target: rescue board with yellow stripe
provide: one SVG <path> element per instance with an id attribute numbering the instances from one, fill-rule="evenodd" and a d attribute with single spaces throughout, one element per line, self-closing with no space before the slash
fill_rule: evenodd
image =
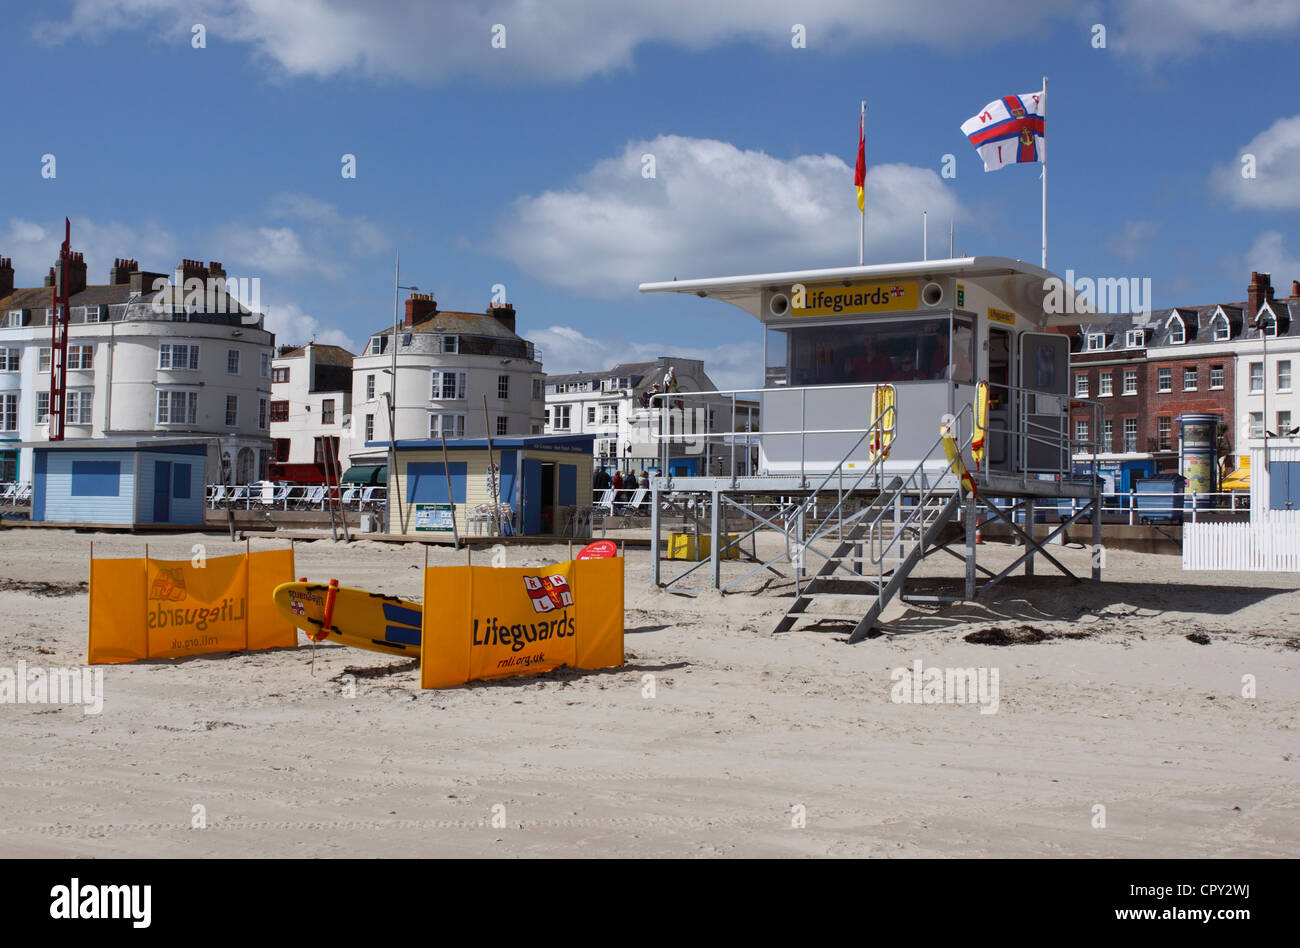
<path id="1" fill-rule="evenodd" d="M 314 639 L 382 653 L 418 657 L 421 651 L 422 607 L 420 603 L 391 596 L 348 587 L 334 586 L 329 628 L 324 628 L 324 618 L 332 586 L 321 583 L 295 582 L 282 584 L 274 589 L 273 600 L 279 614 Z"/>

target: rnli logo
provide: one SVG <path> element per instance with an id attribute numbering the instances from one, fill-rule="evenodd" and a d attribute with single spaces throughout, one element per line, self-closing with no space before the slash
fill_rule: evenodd
<path id="1" fill-rule="evenodd" d="M 563 575 L 556 574 L 548 576 L 523 576 L 526 591 L 536 612 L 547 613 L 556 609 L 573 606 L 574 599 L 567 580 Z"/>
<path id="2" fill-rule="evenodd" d="M 305 605 L 300 599 L 292 599 L 290 604 L 292 610 L 295 615 L 301 616 L 305 616 Z"/>
<path id="3" fill-rule="evenodd" d="M 896 298 L 902 296 L 906 293 L 904 287 L 899 285 L 895 285 L 890 287 L 890 295 Z"/>
<path id="4" fill-rule="evenodd" d="M 150 600 L 175 601 L 180 601 L 186 598 L 186 588 L 182 568 L 161 569 L 151 585 L 149 596 Z"/>
<path id="5" fill-rule="evenodd" d="M 1027 147 L 1033 144 L 1033 137 L 1032 132 L 1028 129 L 1022 129 L 1020 135 L 1020 142 Z"/>

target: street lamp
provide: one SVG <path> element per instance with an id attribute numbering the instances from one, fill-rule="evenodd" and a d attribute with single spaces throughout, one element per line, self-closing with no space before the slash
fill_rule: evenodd
<path id="1" fill-rule="evenodd" d="M 1267 316 L 1262 312 L 1255 316 L 1255 325 L 1261 335 L 1262 350 L 1263 398 L 1262 424 L 1264 440 L 1264 470 L 1269 471 L 1269 446 L 1268 401 L 1267 394 L 1268 388 L 1267 331 L 1266 326 L 1272 319 L 1271 313 Z"/>
<path id="2" fill-rule="evenodd" d="M 399 517 L 399 526 L 402 518 L 400 496 L 397 488 L 395 414 L 396 410 L 397 352 L 398 346 L 400 291 L 404 289 L 414 292 L 418 290 L 417 285 L 405 286 L 400 284 L 400 251 L 396 255 L 395 275 L 394 320 L 392 337 L 390 343 L 391 352 L 390 387 L 387 398 L 390 429 L 390 444 L 388 452 L 388 468 L 389 478 L 386 495 L 386 519 L 391 528 L 392 521 L 391 516 L 392 498 L 394 494 L 398 494 Z M 404 524 L 398 528 L 404 529 Z"/>

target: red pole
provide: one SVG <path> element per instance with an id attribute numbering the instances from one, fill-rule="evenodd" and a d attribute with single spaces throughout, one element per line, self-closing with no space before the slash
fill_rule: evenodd
<path id="1" fill-rule="evenodd" d="M 67 291 L 67 284 L 71 261 L 70 238 L 70 220 L 65 217 L 65 239 L 61 246 L 54 281 L 52 307 L 53 308 L 48 440 L 52 442 L 64 440 L 67 336 L 69 317 L 69 299 Z"/>

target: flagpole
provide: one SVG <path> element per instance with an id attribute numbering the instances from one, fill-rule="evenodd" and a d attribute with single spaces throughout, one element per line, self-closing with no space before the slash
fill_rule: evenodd
<path id="1" fill-rule="evenodd" d="M 859 265 L 864 265 L 865 231 L 865 203 L 866 185 L 865 162 L 864 163 L 863 188 L 863 205 L 860 211 Z M 861 100 L 860 113 L 860 127 L 863 140 L 865 142 L 865 100 Z"/>
<path id="2" fill-rule="evenodd" d="M 1043 103 L 1042 112 L 1044 132 L 1043 140 L 1042 199 L 1042 267 L 1045 271 L 1047 263 L 1047 221 L 1046 198 L 1047 170 L 1045 143 L 1045 129 L 1047 86 L 1047 77 L 1043 76 Z"/>

